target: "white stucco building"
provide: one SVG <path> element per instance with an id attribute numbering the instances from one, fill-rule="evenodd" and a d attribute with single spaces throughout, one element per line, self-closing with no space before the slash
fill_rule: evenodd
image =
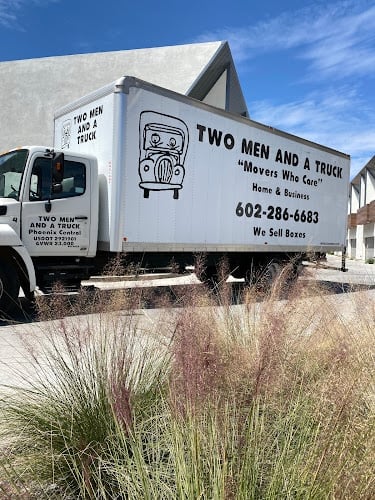
<path id="1" fill-rule="evenodd" d="M 374 258 L 375 222 L 375 155 L 351 181 L 349 191 L 348 228 L 347 255 L 351 258 L 365 260 Z"/>
<path id="2" fill-rule="evenodd" d="M 241 115 L 249 116 L 228 43 L 219 41 L 213 42 L 154 48 L 52 57 L 4 62 L 0 63 L 0 151 L 23 145 L 36 144 L 53 145 L 53 119 L 55 110 L 125 75 L 136 77 Z"/>

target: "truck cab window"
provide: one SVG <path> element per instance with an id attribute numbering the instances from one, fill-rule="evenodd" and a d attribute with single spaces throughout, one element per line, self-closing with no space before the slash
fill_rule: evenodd
<path id="1" fill-rule="evenodd" d="M 18 200 L 20 191 L 21 182 L 28 153 L 28 149 L 21 149 L 0 155 L 0 197 L 11 198 Z"/>
<path id="2" fill-rule="evenodd" d="M 29 194 L 29 201 L 40 201 L 58 199 L 79 196 L 85 192 L 86 188 L 86 177 L 85 164 L 72 161 L 65 161 L 64 176 L 60 189 L 54 191 L 52 188 L 51 165 L 49 158 L 40 157 L 35 160 L 31 176 Z"/>

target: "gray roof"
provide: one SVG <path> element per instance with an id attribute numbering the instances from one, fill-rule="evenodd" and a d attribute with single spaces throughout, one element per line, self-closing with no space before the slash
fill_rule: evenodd
<path id="1" fill-rule="evenodd" d="M 359 187 L 361 183 L 361 177 L 366 175 L 366 172 L 369 172 L 375 180 L 375 156 L 373 156 L 368 162 L 354 177 L 351 181 L 352 186 L 357 186 Z"/>
<path id="2" fill-rule="evenodd" d="M 226 88 L 225 107 L 231 112 L 248 115 L 247 109 L 228 43 L 219 41 L 213 42 L 144 49 L 62 56 L 5 62 L 0 63 L 0 151 L 24 144 L 42 144 L 51 145 L 53 137 L 53 115 L 56 110 L 72 101 L 125 75 L 134 76 L 166 88 L 203 100 L 224 73 L 226 80 Z M 224 107 L 218 101 L 217 106 Z"/>

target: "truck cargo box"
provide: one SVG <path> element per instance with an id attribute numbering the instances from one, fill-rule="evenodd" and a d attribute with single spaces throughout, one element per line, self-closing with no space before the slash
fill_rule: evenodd
<path id="1" fill-rule="evenodd" d="M 204 104 L 193 99 L 127 76 L 62 108 L 55 115 L 55 148 L 75 152 L 93 154 L 98 158 L 100 202 L 98 249 L 116 252 L 293 252 L 306 251 L 323 252 L 341 250 L 345 247 L 350 159 L 348 155 L 256 122 Z"/>

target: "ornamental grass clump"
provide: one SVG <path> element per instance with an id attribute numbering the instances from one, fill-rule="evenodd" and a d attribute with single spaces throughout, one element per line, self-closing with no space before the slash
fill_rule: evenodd
<path id="1" fill-rule="evenodd" d="M 99 297 L 85 297 L 86 304 L 75 303 L 75 313 L 61 295 L 57 316 L 65 318 L 41 324 L 44 339 L 42 351 L 32 350 L 35 373 L 30 385 L 4 397 L 1 408 L 2 449 L 0 491 L 14 498 L 176 499 L 183 498 L 239 499 L 298 498 L 375 498 L 373 463 L 375 454 L 374 341 L 374 304 L 372 291 L 341 294 L 340 301 L 310 280 L 301 278 L 292 287 L 290 279 L 276 281 L 268 292 L 257 287 L 244 288 L 236 294 L 236 304 L 227 282 L 219 280 L 217 287 L 191 286 L 176 294 L 178 307 L 171 305 L 170 296 L 159 297 L 158 309 L 142 309 L 145 298 L 142 292 L 116 291 L 104 304 Z M 79 317 L 76 312 L 93 310 L 93 302 L 101 304 L 100 313 Z"/>
<path id="2" fill-rule="evenodd" d="M 138 407 L 143 414 L 151 404 L 166 373 L 161 356 L 163 338 L 159 337 L 157 345 L 158 357 L 151 330 L 143 336 L 138 314 L 131 299 L 131 308 L 127 307 L 126 299 L 115 292 L 107 306 L 110 311 L 88 316 L 73 316 L 70 296 L 56 295 L 57 311 L 47 308 L 48 318 L 62 316 L 66 318 L 39 323 L 43 335 L 38 339 L 42 345 L 34 346 L 28 339 L 28 350 L 32 361 L 33 373 L 25 376 L 23 387 L 17 389 L 2 401 L 3 416 L 1 430 L 8 436 L 2 458 L 3 475 L 10 475 L 19 491 L 32 491 L 36 487 L 47 491 L 49 495 L 56 491 L 57 499 L 67 491 L 74 498 L 87 494 L 90 498 L 107 476 L 102 464 L 111 458 L 110 438 L 130 436 Z M 99 299 L 82 294 L 80 304 L 74 303 L 75 310 L 85 311 L 92 310 L 91 299 L 95 304 Z M 115 478 L 108 476 L 108 484 L 116 485 Z M 123 312 L 118 311 L 120 301 Z"/>

